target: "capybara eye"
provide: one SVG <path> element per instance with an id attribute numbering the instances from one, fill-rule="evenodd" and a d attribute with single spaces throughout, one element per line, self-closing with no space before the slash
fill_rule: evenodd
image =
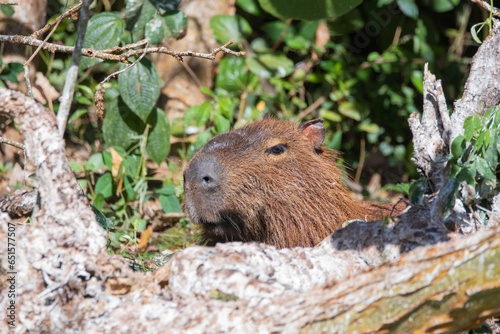
<path id="1" fill-rule="evenodd" d="M 275 155 L 279 155 L 283 153 L 287 150 L 287 146 L 283 144 L 280 144 L 276 145 L 266 149 L 265 153 Z"/>

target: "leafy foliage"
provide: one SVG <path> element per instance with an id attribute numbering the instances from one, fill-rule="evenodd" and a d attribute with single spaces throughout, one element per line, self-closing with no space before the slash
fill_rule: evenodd
<path id="1" fill-rule="evenodd" d="M 487 218 L 486 212 L 484 208 L 491 208 L 491 198 L 500 191 L 498 173 L 499 169 L 500 143 L 500 107 L 497 106 L 488 111 L 483 119 L 476 116 L 469 116 L 464 123 L 464 135 L 456 137 L 452 144 L 452 154 L 453 158 L 450 162 L 451 171 L 450 176 L 459 182 L 459 186 L 458 190 L 459 196 L 463 203 L 470 207 L 472 211 L 477 213 L 477 218 L 482 224 L 486 224 Z"/>

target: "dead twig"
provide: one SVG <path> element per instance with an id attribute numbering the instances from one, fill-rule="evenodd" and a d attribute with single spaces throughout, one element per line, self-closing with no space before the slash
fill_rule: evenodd
<path id="1" fill-rule="evenodd" d="M 148 48 L 146 54 L 158 53 L 167 54 L 177 58 L 179 61 L 183 61 L 183 57 L 189 56 L 212 60 L 215 59 L 216 55 L 221 52 L 237 56 L 243 56 L 247 53 L 233 51 L 227 48 L 227 47 L 234 42 L 230 41 L 228 43 L 215 49 L 210 53 L 203 53 L 191 51 L 184 51 L 180 52 L 171 50 L 165 47 L 158 47 Z M 121 62 L 128 64 L 133 63 L 127 58 L 138 56 L 145 52 L 143 49 L 133 50 L 117 55 L 104 52 L 108 50 L 97 50 L 90 48 L 85 48 L 80 52 L 84 56 Z M 34 46 L 39 46 L 44 43 L 41 40 L 29 36 L 15 35 L 0 35 L 0 43 L 5 43 L 20 44 Z M 74 53 L 74 47 L 51 43 L 45 43 L 42 48 L 52 53 L 60 52 L 61 53 Z M 121 48 L 126 49 L 130 48 L 130 44 Z"/>
<path id="2" fill-rule="evenodd" d="M 38 39 L 42 36 L 53 27 L 58 25 L 62 20 L 68 17 L 72 17 L 80 10 L 82 5 L 82 1 L 81 0 L 78 4 L 72 7 L 67 11 L 62 14 L 57 18 L 53 21 L 49 23 L 39 30 L 30 35 L 32 36 L 31 37 Z"/>
<path id="3" fill-rule="evenodd" d="M 4 143 L 12 146 L 22 150 L 25 150 L 25 146 L 22 144 L 12 140 L 2 137 L 0 137 L 0 143 Z"/>

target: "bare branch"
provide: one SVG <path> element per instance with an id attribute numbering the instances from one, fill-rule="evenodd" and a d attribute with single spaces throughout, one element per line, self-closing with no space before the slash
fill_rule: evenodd
<path id="1" fill-rule="evenodd" d="M 0 137 L 0 143 L 4 143 L 15 147 L 22 150 L 25 150 L 25 146 L 22 144 L 6 138 L 2 137 Z"/>
<path id="2" fill-rule="evenodd" d="M 170 55 L 182 61 L 185 56 L 195 57 L 212 60 L 215 59 L 216 55 L 221 52 L 237 56 L 243 56 L 247 53 L 232 51 L 226 47 L 233 43 L 231 41 L 220 47 L 215 49 L 210 53 L 203 53 L 191 51 L 185 51 L 179 52 L 170 50 L 165 47 L 158 47 L 148 48 L 146 54 L 159 53 Z M 102 50 L 97 50 L 90 48 L 85 48 L 80 52 L 84 56 L 121 62 L 128 64 L 133 63 L 127 58 L 139 56 L 145 51 L 142 49 L 129 51 L 125 53 L 118 55 L 107 53 Z M 16 44 L 20 44 L 34 46 L 40 46 L 43 42 L 33 37 L 18 35 L 0 35 L 0 43 L 4 42 Z M 42 48 L 52 53 L 58 52 L 65 53 L 74 53 L 74 47 L 50 43 L 45 43 Z M 125 45 L 122 49 L 127 49 L 131 47 Z"/>
<path id="3" fill-rule="evenodd" d="M 82 1 L 81 0 L 78 4 L 72 7 L 66 12 L 62 14 L 57 18 L 56 19 L 31 35 L 31 37 L 38 39 L 53 27 L 58 25 L 62 20 L 68 17 L 75 15 L 80 9 L 82 5 Z"/>
<path id="4" fill-rule="evenodd" d="M 63 137 L 65 130 L 68 117 L 78 77 L 78 71 L 84 39 L 87 27 L 87 23 L 90 15 L 89 11 L 89 7 L 91 3 L 91 0 L 83 0 L 81 8 L 80 18 L 78 22 L 77 35 L 74 48 L 74 51 L 71 58 L 70 68 L 68 69 L 65 84 L 63 90 L 61 101 L 57 116 L 57 121 L 60 135 Z"/>

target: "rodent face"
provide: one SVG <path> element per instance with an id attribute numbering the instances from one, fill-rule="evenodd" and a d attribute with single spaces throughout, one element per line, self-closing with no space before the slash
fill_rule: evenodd
<path id="1" fill-rule="evenodd" d="M 295 210 L 294 206 L 311 206 L 321 195 L 316 194 L 322 186 L 315 186 L 319 178 L 324 183 L 331 184 L 335 182 L 329 174 L 320 169 L 332 169 L 334 164 L 326 161 L 321 147 L 324 137 L 324 128 L 321 120 L 315 120 L 299 125 L 289 122 L 268 119 L 255 122 L 247 126 L 215 137 L 196 153 L 186 168 L 184 175 L 185 202 L 183 207 L 194 223 L 200 224 L 205 237 L 221 241 L 239 240 L 244 241 L 264 241 L 270 232 L 266 222 L 278 219 L 286 219 L 285 215 Z"/>

